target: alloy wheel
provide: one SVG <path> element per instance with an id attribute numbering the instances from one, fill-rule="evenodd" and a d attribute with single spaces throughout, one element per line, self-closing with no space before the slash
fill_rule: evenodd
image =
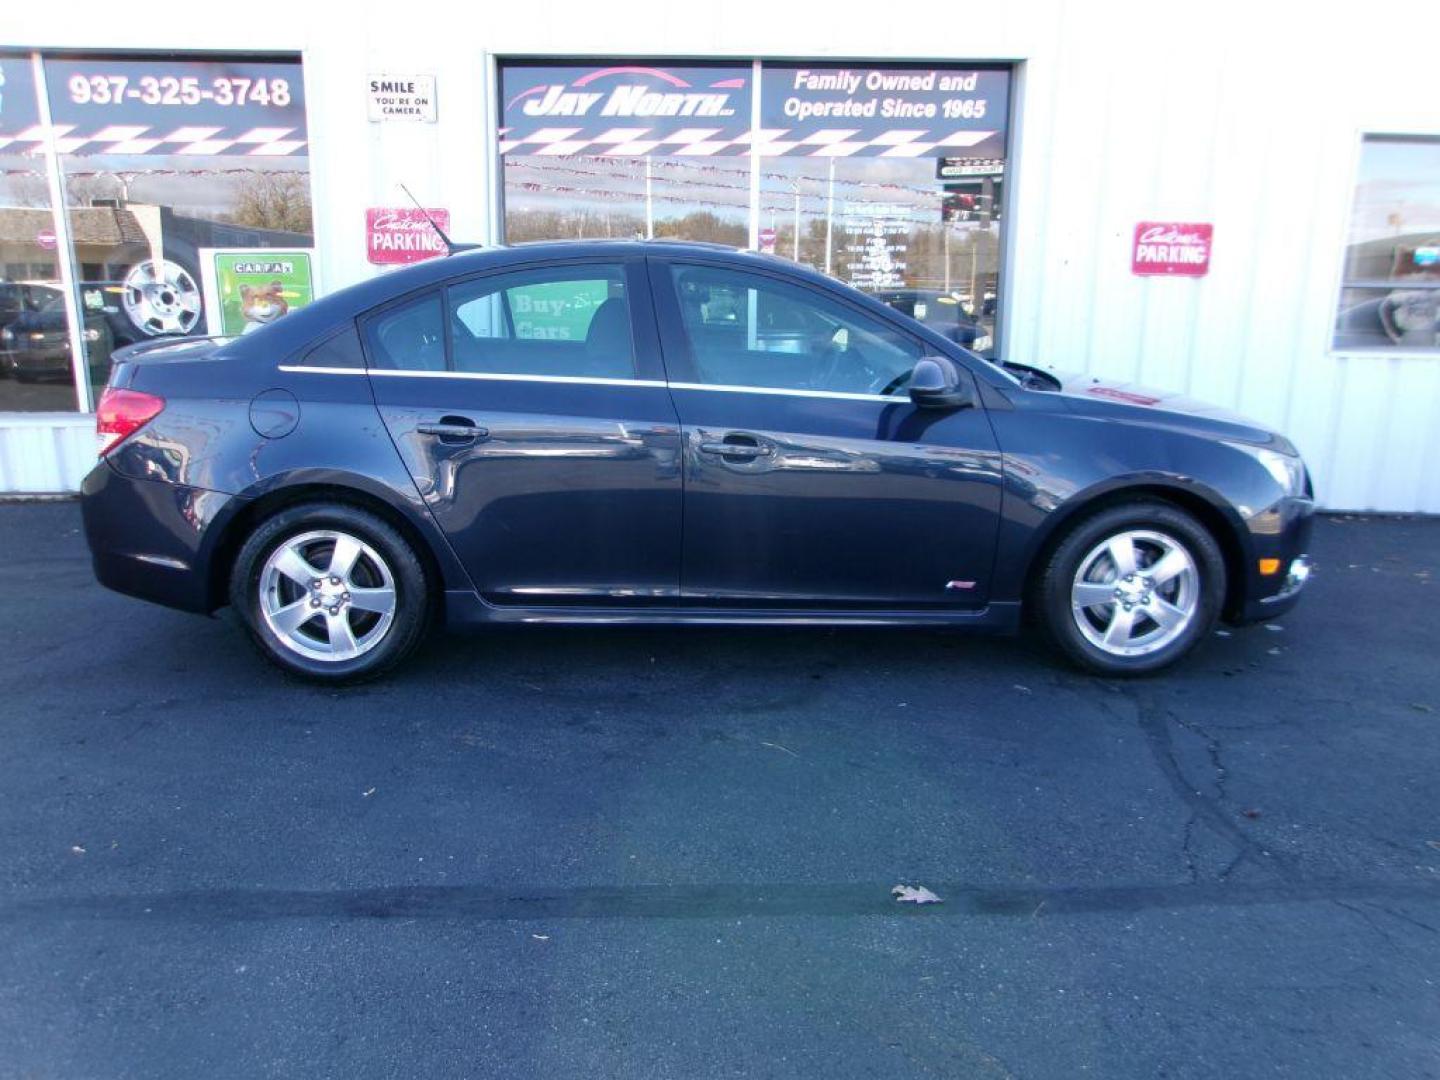
<path id="1" fill-rule="evenodd" d="M 181 265 L 167 259 L 147 259 L 133 266 L 123 281 L 122 300 L 126 313 L 135 326 L 148 335 L 189 334 L 196 328 L 203 310 L 200 291 L 193 278 Z"/>
<path id="2" fill-rule="evenodd" d="M 1193 622 L 1200 603 L 1200 575 L 1191 553 L 1176 538 L 1155 530 L 1126 530 L 1097 543 L 1081 561 L 1071 588 L 1072 617 L 1083 636 L 1094 646 L 1115 657 L 1133 657 L 1153 653 L 1175 642 Z"/>
<path id="3" fill-rule="evenodd" d="M 260 611 L 267 626 L 285 648 L 309 659 L 335 662 L 355 659 L 377 646 L 388 633 L 396 613 L 396 588 L 391 569 L 373 547 L 348 532 L 327 529 L 310 531 L 285 540 L 270 554 L 259 575 Z"/>

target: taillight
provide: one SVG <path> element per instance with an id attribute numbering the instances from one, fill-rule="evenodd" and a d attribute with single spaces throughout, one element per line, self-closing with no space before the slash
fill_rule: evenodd
<path id="1" fill-rule="evenodd" d="M 98 455 L 103 457 L 133 433 L 160 413 L 166 404 L 163 398 L 137 391 L 107 387 L 103 392 L 96 410 L 97 433 L 99 441 Z"/>

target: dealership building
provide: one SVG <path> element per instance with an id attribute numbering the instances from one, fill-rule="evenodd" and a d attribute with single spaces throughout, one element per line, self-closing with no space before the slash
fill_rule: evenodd
<path id="1" fill-rule="evenodd" d="M 493 244 L 562 238 L 677 238 L 751 247 L 801 262 L 876 294 L 987 356 L 1123 380 L 1129 400 L 1150 402 L 1146 387 L 1183 392 L 1284 430 L 1307 457 L 1321 504 L 1335 510 L 1440 513 L 1440 214 L 1440 114 L 1434 92 L 1434 16 L 1422 3 L 1382 3 L 1357 20 L 1283 5 L 1147 5 L 1038 0 L 903 10 L 853 2 L 816 6 L 737 2 L 717 8 L 657 3 L 460 7 L 442 3 L 297 5 L 269 19 L 229 5 L 192 4 L 181 19 L 123 19 L 91 2 L 9 10 L 0 44 L 0 494 L 73 492 L 94 460 L 93 408 L 113 350 L 151 337 L 246 333 L 325 293 L 443 251 L 431 218 L 457 240 Z"/>

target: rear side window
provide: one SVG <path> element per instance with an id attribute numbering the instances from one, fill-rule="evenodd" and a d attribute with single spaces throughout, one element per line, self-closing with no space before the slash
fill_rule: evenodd
<path id="1" fill-rule="evenodd" d="M 589 264 L 492 275 L 458 284 L 448 289 L 453 370 L 458 372 L 561 377 L 634 379 L 635 368 L 630 306 L 623 269 L 619 264 Z"/>
<path id="2" fill-rule="evenodd" d="M 428 371 L 443 371 L 447 370 L 442 299 L 438 291 L 384 312 L 369 323 L 367 335 L 372 367 L 383 369 Z"/>
<path id="3" fill-rule="evenodd" d="M 358 332 L 352 322 L 342 330 L 332 335 L 311 349 L 304 356 L 301 362 L 304 366 L 334 369 L 351 369 L 364 368 L 365 364 L 359 341 Z"/>

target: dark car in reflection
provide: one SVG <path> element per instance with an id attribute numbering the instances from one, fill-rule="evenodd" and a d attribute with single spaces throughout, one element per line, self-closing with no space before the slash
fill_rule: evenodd
<path id="1" fill-rule="evenodd" d="M 28 305 L 0 329 L 0 371 L 20 381 L 63 380 L 73 378 L 68 320 L 61 288 L 34 283 L 26 287 L 30 290 Z M 81 334 L 91 372 L 92 382 L 98 385 L 105 381 L 113 349 L 138 341 L 143 337 L 120 308 L 118 301 L 119 284 L 112 282 L 86 282 L 79 286 L 84 326 Z"/>
<path id="2" fill-rule="evenodd" d="M 22 313 L 0 332 L 0 362 L 8 374 L 20 381 L 31 382 L 47 379 L 67 379 L 73 377 L 68 319 L 62 293 L 58 290 L 37 309 Z M 103 382 L 115 341 L 110 326 L 102 313 L 85 310 L 82 337 L 93 378 L 99 376 L 98 381 Z"/>
<path id="3" fill-rule="evenodd" d="M 1005 633 L 1033 620 L 1067 658 L 1089 671 L 1125 676 L 1159 670 L 1204 641 L 1217 621 L 1260 620 L 1290 609 L 1308 580 L 1312 482 L 1292 444 L 1266 427 L 1177 395 L 984 361 L 943 331 L 834 280 L 777 258 L 706 245 L 597 242 L 491 248 L 428 261 L 334 293 L 240 339 L 150 341 L 119 350 L 96 414 L 102 456 L 81 486 L 85 529 L 99 581 L 122 592 L 197 613 L 231 606 L 262 653 L 287 671 L 334 682 L 374 677 L 413 652 L 431 624 L 924 626 Z"/>
<path id="4" fill-rule="evenodd" d="M 873 294 L 876 298 L 947 337 L 957 344 L 981 354 L 986 354 L 992 349 L 993 341 L 990 331 L 973 314 L 964 297 L 958 292 L 912 288 L 893 290 L 882 290 Z"/>

